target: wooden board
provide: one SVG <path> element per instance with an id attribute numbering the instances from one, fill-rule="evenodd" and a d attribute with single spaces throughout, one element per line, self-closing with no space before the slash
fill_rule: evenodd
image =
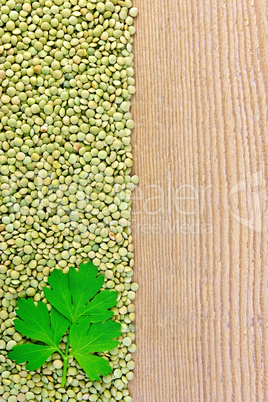
<path id="1" fill-rule="evenodd" d="M 137 125 L 133 133 L 134 173 L 140 175 L 140 184 L 133 196 L 133 228 L 135 247 L 135 278 L 140 286 L 136 301 L 136 338 L 137 344 L 135 377 L 130 386 L 134 402 L 221 401 L 268 401 L 267 274 L 267 127 L 266 102 L 268 54 L 266 4 L 265 0 L 164 0 L 136 0 L 134 5 L 140 9 L 135 25 L 137 30 L 134 43 L 136 83 L 137 93 L 133 100 L 132 112 Z"/>

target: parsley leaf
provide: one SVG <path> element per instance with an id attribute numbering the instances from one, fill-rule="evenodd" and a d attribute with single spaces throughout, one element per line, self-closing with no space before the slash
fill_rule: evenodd
<path id="1" fill-rule="evenodd" d="M 66 332 L 69 327 L 69 321 L 53 308 L 51 310 L 51 315 L 49 316 L 47 305 L 40 301 L 39 301 L 36 306 L 32 299 L 19 299 L 18 301 L 16 313 L 19 318 L 14 320 L 15 328 L 16 330 L 24 335 L 37 341 L 43 342 L 46 345 L 29 344 L 19 345 L 15 346 L 9 354 L 9 358 L 21 363 L 28 361 L 26 368 L 30 370 L 34 370 L 40 367 L 52 353 L 59 350 L 58 345 L 62 337 Z"/>
<path id="2" fill-rule="evenodd" d="M 91 380 L 99 379 L 99 374 L 106 375 L 112 371 L 108 361 L 94 353 L 107 351 L 116 347 L 120 343 L 115 340 L 120 334 L 121 325 L 110 319 L 114 313 L 108 309 L 115 306 L 118 293 L 114 291 L 104 290 L 99 293 L 104 281 L 104 276 L 97 276 L 98 270 L 92 263 L 80 264 L 79 273 L 72 267 L 66 275 L 59 270 L 54 270 L 48 281 L 52 289 L 44 288 L 45 294 L 52 307 L 50 313 L 46 304 L 40 301 L 36 304 L 30 299 L 22 299 L 18 301 L 16 313 L 18 317 L 14 320 L 15 330 L 39 343 L 16 345 L 9 353 L 8 357 L 19 363 L 27 362 L 26 369 L 35 370 L 42 366 L 51 354 L 57 351 L 63 357 L 62 387 L 65 387 L 69 357 L 74 356 Z M 60 340 L 70 327 L 65 352 L 65 354 L 59 347 Z M 72 348 L 69 354 L 70 343 Z"/>
<path id="3" fill-rule="evenodd" d="M 58 347 L 58 344 L 69 327 L 69 321 L 53 308 L 51 310 L 51 318 L 50 316 L 46 304 L 40 301 L 39 301 L 36 306 L 32 299 L 18 299 L 16 314 L 20 318 L 14 320 L 15 328 L 17 331 L 32 339 L 43 342 L 54 347 Z"/>
<path id="4" fill-rule="evenodd" d="M 52 305 L 72 323 L 76 322 L 81 316 L 90 316 L 91 322 L 101 322 L 113 317 L 113 312 L 109 309 L 114 306 L 118 295 L 117 291 L 104 290 L 99 293 L 104 281 L 104 275 L 97 276 L 99 270 L 90 262 L 81 264 L 78 271 L 73 267 L 70 268 L 69 272 L 65 274 L 60 270 L 53 270 L 48 281 L 51 288 L 44 288 L 45 295 L 50 304 Z"/>
<path id="5" fill-rule="evenodd" d="M 52 353 L 58 350 L 56 347 L 48 346 L 49 345 L 27 344 L 17 345 L 10 351 L 8 357 L 13 360 L 14 360 L 18 363 L 23 363 L 27 361 L 26 368 L 31 371 L 35 370 L 41 367 Z"/>
<path id="6" fill-rule="evenodd" d="M 106 375 L 112 371 L 108 361 L 101 357 L 92 354 L 93 353 L 110 350 L 118 346 L 119 342 L 113 339 L 119 337 L 121 325 L 117 322 L 112 321 L 114 320 L 109 320 L 103 323 L 93 323 L 92 325 L 89 317 L 85 317 L 73 324 L 70 329 L 70 340 L 72 348 L 71 354 L 73 355 L 91 380 L 99 380 L 99 374 Z"/>

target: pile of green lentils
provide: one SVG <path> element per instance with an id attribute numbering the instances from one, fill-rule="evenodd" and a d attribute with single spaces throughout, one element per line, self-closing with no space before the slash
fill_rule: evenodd
<path id="1" fill-rule="evenodd" d="M 133 376 L 134 328 L 135 310 L 133 302 L 138 285 L 132 281 L 133 267 L 133 248 L 130 224 L 130 198 L 139 178 L 131 175 L 132 160 L 130 136 L 134 124 L 130 110 L 130 100 L 134 90 L 132 42 L 135 31 L 133 20 L 138 11 L 129 0 L 0 0 L 0 294 L 1 300 L 0 319 L 1 329 L 0 352 L 0 401 L 40 401 L 44 402 L 63 401 L 131 401 L 127 385 Z M 36 301 L 45 300 L 43 291 L 51 271 L 56 268 L 67 272 L 70 266 L 79 267 L 80 263 L 91 259 L 105 277 L 104 287 L 119 291 L 119 301 L 114 309 L 115 319 L 122 323 L 121 346 L 106 354 L 114 372 L 97 382 L 91 382 L 74 359 L 70 358 L 66 389 L 61 389 L 62 363 L 59 354 L 54 353 L 42 367 L 34 372 L 26 371 L 25 365 L 18 365 L 7 356 L 13 346 L 26 342 L 26 338 L 15 332 L 13 320 L 18 299 L 29 297 Z M 67 338 L 63 338 L 60 346 L 64 349 Z"/>

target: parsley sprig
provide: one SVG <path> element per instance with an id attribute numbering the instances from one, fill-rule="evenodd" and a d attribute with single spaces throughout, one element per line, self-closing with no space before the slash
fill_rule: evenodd
<path id="1" fill-rule="evenodd" d="M 92 381 L 99 380 L 99 374 L 106 375 L 112 371 L 108 361 L 94 353 L 109 351 L 113 349 L 120 343 L 114 339 L 119 337 L 121 333 L 121 325 L 111 319 L 113 312 L 109 309 L 115 306 L 118 295 L 117 291 L 104 290 L 100 291 L 104 281 L 104 276 L 98 275 L 98 270 L 92 262 L 81 264 L 78 271 L 72 266 L 66 275 L 60 270 L 53 270 L 48 280 L 50 287 L 43 288 L 45 295 L 52 307 L 49 313 L 46 303 L 39 301 L 36 306 L 32 299 L 19 299 L 16 312 L 18 318 L 14 319 L 15 330 L 39 343 L 28 343 L 16 346 L 9 352 L 9 357 L 19 363 L 27 362 L 26 368 L 32 371 L 40 368 L 52 353 L 57 352 L 63 357 L 62 387 L 65 387 L 68 364 L 68 360 L 72 355 L 78 362 Z M 59 347 L 60 341 L 68 330 L 68 335 L 65 353 Z"/>

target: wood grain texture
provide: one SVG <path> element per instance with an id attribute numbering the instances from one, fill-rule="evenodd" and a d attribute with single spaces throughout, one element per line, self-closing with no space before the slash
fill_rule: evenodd
<path id="1" fill-rule="evenodd" d="M 265 0 L 147 0 L 135 0 L 140 12 L 135 24 L 137 31 L 134 43 L 136 86 L 137 90 L 132 109 L 136 125 L 133 135 L 134 161 L 134 172 L 140 176 L 140 183 L 133 196 L 133 228 L 135 247 L 135 278 L 140 286 L 136 301 L 136 338 L 137 344 L 135 377 L 130 386 L 134 402 L 221 401 L 268 401 L 267 268 L 267 180 L 268 174 L 267 139 L 267 69 L 268 65 L 267 28 L 267 4 Z"/>

